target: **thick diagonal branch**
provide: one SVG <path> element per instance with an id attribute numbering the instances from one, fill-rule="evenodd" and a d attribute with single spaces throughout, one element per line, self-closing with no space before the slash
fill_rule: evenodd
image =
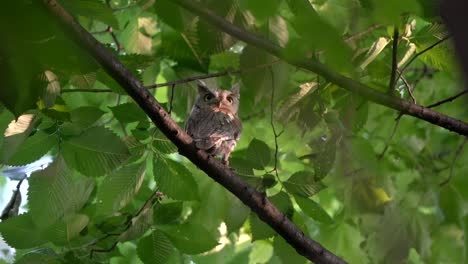
<path id="1" fill-rule="evenodd" d="M 248 32 L 241 28 L 232 24 L 216 14 L 208 8 L 201 6 L 198 2 L 190 0 L 172 0 L 176 3 L 193 13 L 200 16 L 203 19 L 219 29 L 249 44 L 257 47 L 293 65 L 313 72 L 324 77 L 329 81 L 351 92 L 358 94 L 371 101 L 394 109 L 404 114 L 413 116 L 462 135 L 468 136 L 468 124 L 446 115 L 437 112 L 425 107 L 382 93 L 359 82 L 339 74 L 317 61 L 308 59 L 296 60 L 289 58 L 285 56 L 282 48 L 274 44 L 267 39 L 252 33 Z"/>
<path id="2" fill-rule="evenodd" d="M 59 23 L 77 44 L 83 46 L 126 91 L 148 115 L 159 129 L 178 147 L 180 153 L 186 157 L 212 178 L 238 197 L 244 203 L 252 209 L 258 216 L 275 230 L 292 246 L 301 254 L 316 263 L 347 263 L 309 238 L 266 198 L 264 194 L 258 192 L 242 180 L 232 171 L 217 160 L 212 158 L 203 151 L 195 148 L 191 137 L 172 120 L 169 115 L 137 78 L 111 53 L 89 33 L 77 23 L 71 15 L 65 10 L 60 5 L 56 0 L 43 0 L 46 6 L 57 18 Z"/>

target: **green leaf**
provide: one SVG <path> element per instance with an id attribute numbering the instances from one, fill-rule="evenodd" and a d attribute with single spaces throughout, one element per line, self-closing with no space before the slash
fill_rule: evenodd
<path id="1" fill-rule="evenodd" d="M 139 238 L 141 236 L 152 226 L 153 222 L 153 211 L 152 207 L 146 207 L 141 211 L 139 215 L 133 218 L 131 222 L 131 226 L 124 232 L 120 235 L 118 239 L 120 242 L 132 240 Z"/>
<path id="2" fill-rule="evenodd" d="M 360 165 L 365 168 L 374 173 L 378 172 L 378 166 L 376 153 L 374 151 L 373 146 L 368 142 L 370 141 L 360 138 L 353 138 L 350 145 L 352 156 Z"/>
<path id="3" fill-rule="evenodd" d="M 273 244 L 274 254 L 280 258 L 283 263 L 303 264 L 307 263 L 307 259 L 301 255 L 297 253 L 295 249 L 280 236 L 275 236 Z"/>
<path id="4" fill-rule="evenodd" d="M 93 19 L 98 20 L 113 27 L 113 28 L 118 29 L 119 25 L 114 15 L 112 10 L 105 4 L 103 2 L 91 0 L 70 0 L 65 2 L 67 6 L 71 7 L 73 14 L 79 15 Z"/>
<path id="5" fill-rule="evenodd" d="M 179 225 L 171 226 L 164 226 L 158 227 L 169 239 L 176 248 L 180 251 L 187 254 L 196 254 L 204 252 L 209 250 L 213 248 L 218 244 L 217 239 L 217 231 L 214 233 L 209 231 L 204 227 L 200 225 L 193 225 L 189 223 Z"/>
<path id="6" fill-rule="evenodd" d="M 318 204 L 314 201 L 313 200 L 304 198 L 300 196 L 295 196 L 295 199 L 297 203 L 304 213 L 313 219 L 321 223 L 326 224 L 333 224 L 334 222 L 333 220 L 325 210 Z"/>
<path id="7" fill-rule="evenodd" d="M 0 150 L 2 149 L 3 141 L 3 135 L 6 128 L 7 128 L 11 121 L 15 119 L 14 115 L 8 110 L 0 104 Z"/>
<path id="8" fill-rule="evenodd" d="M 80 107 L 75 109 L 70 112 L 70 119 L 73 124 L 75 124 L 81 128 L 85 129 L 88 128 L 101 118 L 101 117 L 105 112 L 100 109 L 96 107 L 86 106 L 82 107 Z"/>
<path id="9" fill-rule="evenodd" d="M 157 156 L 154 160 L 154 164 L 153 169 L 154 175 L 158 188 L 167 196 L 177 200 L 199 200 L 198 186 L 190 172 L 185 166 L 180 163 L 174 161 L 161 156 Z"/>
<path id="10" fill-rule="evenodd" d="M 127 123 L 139 121 L 146 121 L 147 117 L 145 113 L 139 106 L 134 103 L 126 103 L 118 105 L 114 107 L 109 107 L 113 113 L 114 115 L 120 122 Z"/>
<path id="11" fill-rule="evenodd" d="M 45 227 L 50 225 L 62 217 L 72 215 L 83 207 L 94 188 L 94 180 L 81 177 L 76 177 L 75 173 L 67 167 L 60 155 L 52 164 L 45 169 L 32 174 L 29 180 L 28 199 L 28 203 L 30 207 L 30 212 L 35 222 L 38 227 Z"/>
<path id="12" fill-rule="evenodd" d="M 183 202 L 172 202 L 168 203 L 164 203 L 164 204 L 159 203 L 154 207 L 153 218 L 154 222 L 156 225 L 160 225 L 171 224 L 177 222 L 181 216 L 183 206 Z"/>
<path id="13" fill-rule="evenodd" d="M 40 236 L 40 231 L 35 224 L 35 218 L 34 221 L 30 213 L 26 213 L 6 220 L 0 223 L 0 232 L 4 240 L 12 247 L 19 249 L 23 249 L 35 247 L 41 245 L 47 241 Z"/>
<path id="14" fill-rule="evenodd" d="M 270 149 L 266 143 L 257 139 L 254 138 L 250 143 L 247 149 L 247 156 L 254 166 L 255 169 L 263 169 L 269 164 L 271 157 L 271 153 Z"/>
<path id="15" fill-rule="evenodd" d="M 25 254 L 15 261 L 16 264 L 61 264 L 62 262 L 59 255 L 55 253 L 52 249 L 48 248 L 42 248 L 36 250 L 30 251 Z"/>
<path id="16" fill-rule="evenodd" d="M 275 230 L 274 230 L 268 225 L 258 218 L 258 216 L 253 212 L 251 212 L 249 217 L 250 227 L 252 235 L 252 241 L 255 241 L 265 239 L 272 237 L 277 234 Z"/>
<path id="17" fill-rule="evenodd" d="M 316 179 L 320 180 L 327 176 L 329 172 L 333 167 L 335 160 L 336 150 L 336 146 L 334 140 L 329 140 L 325 145 L 323 151 L 318 154 L 316 158 L 314 158 L 314 165 L 315 175 Z"/>
<path id="18" fill-rule="evenodd" d="M 243 204 L 238 198 L 233 195 L 229 194 L 227 197 L 227 201 L 228 203 L 226 215 L 224 221 L 227 227 L 228 234 L 236 231 L 243 226 L 248 217 L 250 213 L 250 208 Z"/>
<path id="19" fill-rule="evenodd" d="M 273 255 L 273 248 L 270 242 L 262 240 L 257 240 L 253 242 L 253 246 L 251 251 L 249 255 L 249 263 L 266 263 L 270 260 Z"/>
<path id="20" fill-rule="evenodd" d="M 63 142 L 63 155 L 65 160 L 69 166 L 77 170 L 87 176 L 101 176 L 112 171 L 125 162 L 129 158 L 130 154 L 127 147 L 123 141 L 110 131 L 103 127 L 92 127 L 76 137 L 73 137 Z"/>
<path id="21" fill-rule="evenodd" d="M 99 187 L 97 194 L 97 198 L 99 202 L 97 208 L 97 213 L 100 215 L 110 215 L 124 207 L 131 201 L 140 188 L 144 179 L 146 163 L 144 161 L 143 163 L 126 166 L 115 171 L 105 177 Z"/>
<path id="22" fill-rule="evenodd" d="M 77 237 L 82 230 L 87 226 L 89 222 L 89 217 L 86 215 L 80 214 L 76 214 L 70 216 L 65 219 L 60 220 L 43 231 L 43 237 L 57 245 L 64 246 L 68 245 L 71 240 Z"/>
<path id="23" fill-rule="evenodd" d="M 168 238 L 163 232 L 159 230 L 154 230 L 150 235 L 143 238 L 139 241 L 137 250 L 139 258 L 145 263 L 150 264 L 165 264 L 175 249 Z"/>
<path id="24" fill-rule="evenodd" d="M 3 142 L 0 154 L 0 162 L 7 162 L 10 158 L 17 150 L 33 131 L 39 122 L 39 118 L 34 114 L 25 114 L 17 118 L 17 120 L 13 120 L 8 124 L 8 128 L 4 131 L 3 136 L 4 134 Z"/>
<path id="25" fill-rule="evenodd" d="M 307 171 L 300 171 L 293 174 L 288 180 L 283 182 L 283 185 L 290 194 L 299 195 L 306 198 L 314 195 L 326 187 L 322 182 L 315 179 L 315 175 L 311 172 Z"/>
<path id="26" fill-rule="evenodd" d="M 177 148 L 168 138 L 163 135 L 158 135 L 152 139 L 152 145 L 156 151 L 162 154 L 171 154 L 177 152 Z"/>
<path id="27" fill-rule="evenodd" d="M 13 166 L 20 166 L 28 164 L 33 162 L 37 160 L 43 156 L 52 148 L 58 145 L 60 139 L 54 134 L 48 134 L 42 131 L 38 131 L 33 135 L 27 138 L 19 147 L 8 161 L 3 163 Z"/>

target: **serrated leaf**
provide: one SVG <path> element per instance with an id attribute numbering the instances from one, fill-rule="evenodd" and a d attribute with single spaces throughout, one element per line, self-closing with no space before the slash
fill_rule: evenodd
<path id="1" fill-rule="evenodd" d="M 78 88 L 85 89 L 90 89 L 94 88 L 94 85 L 96 81 L 96 72 L 91 72 L 85 74 L 75 75 L 70 78 L 70 84 Z"/>
<path id="2" fill-rule="evenodd" d="M 18 259 L 15 262 L 15 264 L 60 264 L 62 263 L 59 255 L 55 253 L 52 249 L 48 248 L 41 248 L 39 249 L 30 251 L 23 255 Z"/>
<path id="3" fill-rule="evenodd" d="M 75 180 L 76 176 L 74 172 L 68 168 L 62 158 L 58 157 L 52 164 L 45 169 L 32 174 L 29 180 L 28 199 L 28 203 L 30 207 L 30 212 L 33 217 L 35 222 L 38 227 L 42 227 L 49 226 L 62 217 L 73 214 L 82 208 L 87 201 L 94 187 L 94 182 L 92 179 L 82 178 Z"/>
<path id="4" fill-rule="evenodd" d="M 300 171 L 293 174 L 288 180 L 283 182 L 283 186 L 285 187 L 288 192 L 294 195 L 299 195 L 305 197 L 309 197 L 314 195 L 326 187 L 322 182 L 315 179 L 315 175 L 311 172 L 307 171 Z"/>
<path id="5" fill-rule="evenodd" d="M 52 134 L 48 134 L 41 131 L 37 131 L 34 135 L 27 138 L 7 161 L 3 161 L 3 163 L 13 166 L 20 166 L 28 164 L 33 162 L 37 160 L 43 156 L 52 148 L 58 145 L 59 139 L 56 135 Z"/>
<path id="6" fill-rule="evenodd" d="M 139 121 L 146 121 L 147 117 L 144 111 L 138 106 L 134 103 L 126 103 L 118 105 L 114 107 L 109 107 L 113 113 L 116 119 L 120 121 L 120 122 L 127 123 Z"/>
<path id="7" fill-rule="evenodd" d="M 304 213 L 313 219 L 321 223 L 326 224 L 330 224 L 334 223 L 333 219 L 329 216 L 327 212 L 318 204 L 314 201 L 310 199 L 304 198 L 299 196 L 295 196 L 295 199 L 297 203 Z"/>
<path id="8" fill-rule="evenodd" d="M 137 248 L 138 256 L 144 263 L 149 264 L 165 264 L 175 249 L 171 242 L 163 232 L 159 230 L 155 230 L 150 235 L 143 238 L 139 241 Z"/>
<path id="9" fill-rule="evenodd" d="M 183 206 L 183 202 L 172 202 L 170 203 L 158 204 L 154 207 L 153 212 L 153 219 L 155 224 L 158 225 L 171 224 L 176 222 L 181 216 Z"/>
<path id="10" fill-rule="evenodd" d="M 63 156 L 68 165 L 87 176 L 101 176 L 112 171 L 125 162 L 129 158 L 130 154 L 127 147 L 123 141 L 109 130 L 103 127 L 92 127 L 76 137 L 73 137 L 63 142 Z"/>
<path id="11" fill-rule="evenodd" d="M 152 139 L 152 144 L 155 150 L 162 154 L 171 154 L 177 152 L 177 147 L 166 137 L 162 135 L 158 135 Z"/>
<path id="12" fill-rule="evenodd" d="M 191 174 L 189 170 L 183 165 L 179 163 L 161 156 L 157 156 L 154 160 L 154 164 L 153 168 L 155 180 L 159 189 L 167 196 L 177 200 L 199 200 L 198 185 Z"/>
<path id="13" fill-rule="evenodd" d="M 153 211 L 152 207 L 145 207 L 138 216 L 132 218 L 131 222 L 131 226 L 124 232 L 120 235 L 118 239 L 120 242 L 132 240 L 136 239 L 141 236 L 152 226 L 153 222 Z"/>
<path id="14" fill-rule="evenodd" d="M 319 180 L 323 179 L 329 172 L 333 166 L 335 161 L 336 150 L 336 146 L 334 141 L 333 140 L 329 140 L 325 145 L 323 151 L 318 154 L 316 158 L 313 159 L 314 161 L 315 179 Z"/>
<path id="15" fill-rule="evenodd" d="M 30 248 L 41 245 L 47 241 L 40 237 L 40 231 L 35 224 L 32 217 L 30 213 L 26 213 L 6 220 L 0 223 L 0 232 L 4 240 L 12 247 L 19 249 L 23 249 Z"/>
<path id="16" fill-rule="evenodd" d="M 113 28 L 118 29 L 119 25 L 117 20 L 114 15 L 112 10 L 105 4 L 103 2 L 91 0 L 70 0 L 66 2 L 67 6 L 70 6 L 73 11 L 73 14 L 82 16 L 98 20 L 113 27 Z"/>
<path id="17" fill-rule="evenodd" d="M 143 181 L 144 180 L 146 163 L 141 163 L 123 167 L 106 176 L 100 185 L 97 194 L 98 203 L 97 212 L 100 215 L 110 215 L 124 207 L 129 203 L 140 188 Z"/>
<path id="18" fill-rule="evenodd" d="M 70 112 L 70 121 L 74 124 L 75 124 L 81 128 L 85 129 L 89 127 L 99 120 L 104 113 L 105 115 L 105 112 L 100 109 L 96 107 L 86 106 L 82 107 L 80 107 L 75 109 Z"/>
<path id="19" fill-rule="evenodd" d="M 45 229 L 42 234 L 43 237 L 57 245 L 68 245 L 71 240 L 78 236 L 81 231 L 86 227 L 89 222 L 89 216 L 81 214 L 77 214 L 68 217 L 59 221 Z"/>
<path id="20" fill-rule="evenodd" d="M 186 224 L 171 226 L 163 226 L 159 228 L 169 239 L 176 248 L 180 251 L 187 254 L 196 254 L 204 252 L 209 250 L 213 248 L 218 244 L 217 239 L 217 231 L 214 233 L 209 231 L 204 227 L 200 225 L 195 225 L 188 223 L 184 223 Z"/>
<path id="21" fill-rule="evenodd" d="M 269 164 L 271 157 L 271 153 L 270 149 L 266 143 L 257 139 L 254 138 L 250 143 L 247 149 L 247 156 L 254 166 L 255 169 L 263 169 Z"/>

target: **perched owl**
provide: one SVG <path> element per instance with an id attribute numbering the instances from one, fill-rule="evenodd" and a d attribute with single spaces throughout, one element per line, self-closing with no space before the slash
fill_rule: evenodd
<path id="1" fill-rule="evenodd" d="M 228 165 L 228 159 L 231 152 L 232 152 L 241 136 L 242 125 L 237 115 L 239 106 L 239 101 L 240 97 L 239 92 L 239 84 L 234 85 L 230 90 L 224 90 L 208 88 L 201 80 L 198 84 L 198 94 L 185 127 L 186 132 L 192 136 L 197 148 L 202 149 L 215 156 L 221 156 L 224 164 Z"/>

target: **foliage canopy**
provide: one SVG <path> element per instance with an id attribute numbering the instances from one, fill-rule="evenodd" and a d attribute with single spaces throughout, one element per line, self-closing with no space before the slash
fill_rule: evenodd
<path id="1" fill-rule="evenodd" d="M 196 95 L 195 82 L 187 82 L 155 88 L 151 86 L 210 73 L 226 73 L 207 80 L 208 84 L 226 88 L 237 82 L 242 82 L 240 116 L 244 127 L 243 136 L 229 162 L 240 177 L 262 192 L 306 234 L 350 263 L 464 263 L 468 254 L 466 204 L 468 196 L 467 168 L 468 151 L 463 151 L 465 138 L 413 117 L 400 116 L 394 110 L 368 101 L 358 94 L 346 91 L 318 75 L 290 65 L 263 51 L 224 33 L 171 0 L 69 0 L 60 2 L 90 32 L 122 61 L 171 113 L 172 118 L 183 125 Z M 85 50 L 74 43 L 38 1 L 21 1 L 5 4 L 0 13 L 0 33 L 8 38 L 0 44 L 0 71 L 2 75 L 0 96 L 0 162 L 5 169 L 28 165 L 47 154 L 54 157 L 52 164 L 27 178 L 28 188 L 25 212 L 1 221 L 0 232 L 6 243 L 16 250 L 16 263 L 307 263 L 305 259 L 235 197 L 178 154 L 177 149 L 154 125 L 140 108 Z M 292 0 L 220 1 L 205 0 L 198 2 L 230 22 L 270 40 L 281 47 L 288 58 L 307 58 L 321 61 L 336 72 L 357 80 L 380 92 L 388 93 L 390 83 L 397 83 L 390 90 L 391 95 L 429 105 L 458 93 L 461 86 L 452 48 L 447 38 L 449 34 L 435 11 L 436 1 L 410 0 L 379 1 L 375 0 Z M 438 105 L 437 111 L 467 122 L 466 104 L 460 99 Z M 16 23 L 18 17 L 26 18 Z"/>

